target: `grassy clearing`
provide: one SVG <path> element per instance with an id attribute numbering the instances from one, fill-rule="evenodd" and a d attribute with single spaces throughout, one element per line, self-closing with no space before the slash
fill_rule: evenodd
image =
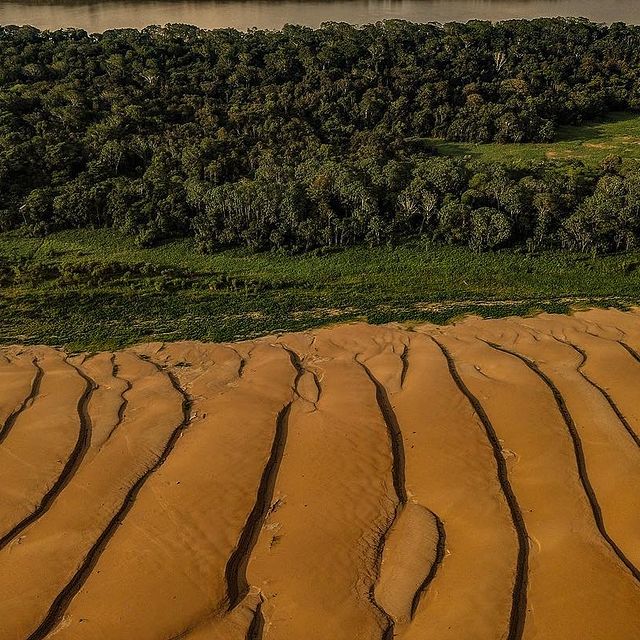
<path id="1" fill-rule="evenodd" d="M 209 257 L 195 253 L 187 240 L 172 242 L 153 249 L 139 249 L 130 239 L 106 230 L 57 233 L 42 240 L 11 234 L 0 235 L 0 341 L 62 345 L 72 349 L 114 348 L 141 341 L 186 339 L 235 340 L 280 331 L 298 330 L 337 321 L 364 320 L 379 322 L 411 320 L 441 322 L 469 313 L 493 316 L 528 313 L 539 310 L 566 311 L 576 305 L 619 305 L 640 303 L 640 252 L 598 257 L 552 252 L 530 255 L 514 251 L 475 254 L 466 249 L 431 247 L 414 241 L 395 248 L 356 248 L 325 255 L 290 256 L 226 251 Z"/>
<path id="2" fill-rule="evenodd" d="M 487 162 L 507 162 L 532 161 L 548 159 L 563 160 L 579 160 L 590 166 L 596 166 L 610 154 L 620 155 L 628 163 L 636 163 L 640 161 L 640 115 L 628 113 L 613 113 L 600 121 L 587 123 L 582 126 L 566 126 L 559 129 L 556 141 L 552 143 L 490 144 L 454 143 L 436 139 L 429 139 L 441 155 L 454 156 L 467 156 Z"/>

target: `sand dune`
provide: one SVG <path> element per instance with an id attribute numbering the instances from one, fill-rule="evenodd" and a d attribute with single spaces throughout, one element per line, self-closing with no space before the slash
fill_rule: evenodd
<path id="1" fill-rule="evenodd" d="M 596 310 L 573 315 L 495 320 L 467 319 L 449 327 L 346 325 L 228 345 L 190 343 L 148 344 L 114 353 L 68 355 L 52 348 L 3 348 L 0 363 L 0 640 L 260 640 L 502 640 L 634 640 L 640 637 L 640 313 Z"/>

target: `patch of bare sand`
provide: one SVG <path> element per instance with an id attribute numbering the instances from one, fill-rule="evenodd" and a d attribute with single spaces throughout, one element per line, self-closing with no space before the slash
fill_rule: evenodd
<path id="1" fill-rule="evenodd" d="M 549 638 L 632 638 L 638 629 L 638 581 L 625 567 L 597 527 L 596 519 L 568 428 L 552 393 L 543 380 L 517 357 L 497 350 L 478 340 L 474 325 L 462 325 L 452 330 L 443 340 L 459 364 L 461 374 L 475 396 L 479 398 L 505 449 L 514 452 L 517 463 L 512 468 L 512 485 L 521 509 L 529 540 L 527 595 L 527 612 L 523 637 Z"/>
<path id="2" fill-rule="evenodd" d="M 83 639 L 299 640 L 460 639 L 634 640 L 640 636 L 640 445 L 637 437 L 640 426 L 640 312 L 590 311 L 577 314 L 487 321 L 470 318 L 449 327 L 348 325 L 227 345 L 185 343 L 144 345 L 131 350 L 66 358 L 62 352 L 44 348 L 6 348 L 0 363 L 0 505 L 0 640 Z"/>
<path id="3" fill-rule="evenodd" d="M 347 327 L 336 330 L 319 331 L 314 340 L 285 336 L 278 342 L 292 353 L 298 372 L 288 424 L 286 448 L 278 476 L 270 512 L 249 567 L 251 581 L 260 588 L 265 599 L 262 609 L 268 628 L 267 637 L 285 639 L 302 637 L 312 640 L 331 638 L 348 640 L 381 637 L 389 623 L 374 594 L 381 558 L 380 540 L 391 523 L 397 499 L 394 491 L 392 473 L 393 462 L 387 436 L 387 428 L 377 403 L 375 389 L 359 360 L 371 345 L 371 332 L 363 331 L 361 336 Z"/>
<path id="4" fill-rule="evenodd" d="M 0 401 L 0 442 L 4 441 L 13 427 L 20 413 L 33 401 L 33 397 L 38 393 L 38 388 L 42 375 L 42 371 L 35 358 L 28 355 L 21 355 L 5 353 L 0 359 L 0 387 L 3 391 Z"/>
<path id="5" fill-rule="evenodd" d="M 132 384 L 127 410 L 120 425 L 110 430 L 111 437 L 99 445 L 92 459 L 86 458 L 50 507 L 5 548 L 0 551 L 0 563 L 3 567 L 0 577 L 0 591 L 7 594 L 4 609 L 15 630 L 26 637 L 34 628 L 34 622 L 45 618 L 49 606 L 58 594 L 75 580 L 83 578 L 83 560 L 92 553 L 95 543 L 122 505 L 131 486 L 153 464 L 181 417 L 179 398 L 165 376 L 151 364 L 125 353 L 118 356 L 122 367 Z M 43 582 L 39 567 L 47 567 L 47 580 Z"/>
<path id="6" fill-rule="evenodd" d="M 72 365 L 67 362 L 63 355 L 51 349 L 39 349 L 32 352 L 43 372 L 36 394 L 15 419 L 13 426 L 0 447 L 0 535 L 5 543 L 12 535 L 12 531 L 40 505 L 47 495 L 63 478 L 65 466 L 71 462 L 80 438 L 80 422 L 77 407 L 87 390 L 87 384 Z"/>
<path id="7" fill-rule="evenodd" d="M 405 436 L 408 490 L 412 500 L 429 508 L 440 518 L 445 536 L 445 554 L 432 582 L 417 596 L 413 620 L 406 630 L 406 639 L 430 638 L 474 638 L 480 640 L 505 637 L 509 629 L 518 560 L 518 538 L 504 490 L 508 488 L 508 478 L 502 476 L 485 428 L 479 416 L 451 376 L 445 356 L 437 344 L 428 337 L 417 333 L 410 336 L 407 372 L 402 390 L 393 396 L 397 414 Z"/>

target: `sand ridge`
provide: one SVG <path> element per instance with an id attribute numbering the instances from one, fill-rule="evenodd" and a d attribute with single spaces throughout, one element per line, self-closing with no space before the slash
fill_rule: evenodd
<path id="1" fill-rule="evenodd" d="M 484 320 L 472 317 L 445 327 L 350 324 L 232 344 L 154 343 L 110 353 L 68 355 L 50 347 L 6 347 L 0 352 L 0 640 L 86 639 L 319 640 L 463 639 L 634 640 L 640 632 L 640 311 L 593 310 L 572 315 Z"/>

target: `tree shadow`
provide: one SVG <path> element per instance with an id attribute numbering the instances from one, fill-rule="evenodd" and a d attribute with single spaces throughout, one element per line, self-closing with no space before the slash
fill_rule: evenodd
<path id="1" fill-rule="evenodd" d="M 558 128 L 558 133 L 555 142 L 577 142 L 591 140 L 606 140 L 611 138 L 612 134 L 608 129 L 608 125 L 616 124 L 633 123 L 637 126 L 640 115 L 635 113 L 627 112 L 613 112 L 596 120 L 586 122 L 580 125 L 565 125 Z"/>

